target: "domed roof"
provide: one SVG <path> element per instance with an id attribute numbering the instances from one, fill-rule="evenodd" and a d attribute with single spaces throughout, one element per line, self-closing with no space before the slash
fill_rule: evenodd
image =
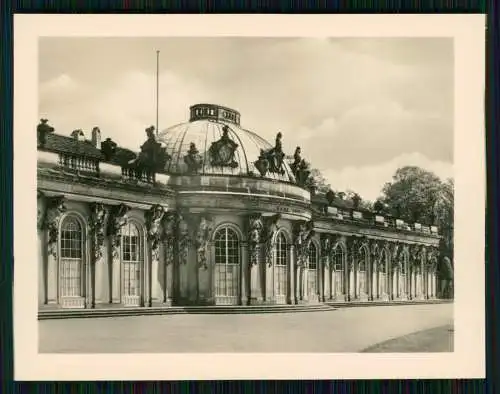
<path id="1" fill-rule="evenodd" d="M 260 171 L 256 168 L 255 163 L 259 158 L 261 152 L 271 150 L 274 146 L 258 135 L 241 127 L 239 123 L 240 116 L 238 112 L 225 107 L 209 104 L 198 104 L 190 107 L 191 113 L 190 121 L 173 126 L 158 133 L 157 140 L 166 148 L 166 152 L 171 158 L 167 163 L 165 168 L 166 172 L 174 174 L 189 174 L 190 170 L 185 158 L 194 144 L 200 156 L 200 167 L 196 173 L 202 175 L 262 176 Z M 287 162 L 283 160 L 281 173 L 267 171 L 263 178 L 289 182 L 295 181 L 295 177 Z M 223 157 L 223 160 L 215 159 L 213 155 Z M 224 151 L 223 156 L 218 152 Z"/>

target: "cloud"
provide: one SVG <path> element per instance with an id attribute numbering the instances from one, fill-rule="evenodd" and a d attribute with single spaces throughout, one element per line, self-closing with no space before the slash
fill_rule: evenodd
<path id="1" fill-rule="evenodd" d="M 291 155 L 297 145 L 301 146 L 304 157 L 314 166 L 329 172 L 353 189 L 362 189 L 370 182 L 368 190 L 379 189 L 392 175 L 392 168 L 383 173 L 390 177 L 377 180 L 356 175 L 361 169 L 378 171 L 395 160 L 411 159 L 415 153 L 427 159 L 415 159 L 430 165 L 453 162 L 453 47 L 451 41 L 440 39 L 312 39 L 292 38 L 284 39 L 262 38 L 132 38 L 128 39 L 110 38 L 45 38 L 40 41 L 40 116 L 46 117 L 58 132 L 69 135 L 72 129 L 81 128 L 88 133 L 95 126 L 100 126 L 104 137 L 110 137 L 123 146 L 137 150 L 145 138 L 144 129 L 155 122 L 156 114 L 156 49 L 161 50 L 159 129 L 187 121 L 190 105 L 202 102 L 212 102 L 234 108 L 241 112 L 242 126 L 253 131 L 272 142 L 277 132 L 282 131 L 285 151 Z M 352 174 L 351 180 L 341 174 Z"/>
<path id="2" fill-rule="evenodd" d="M 384 184 L 391 181 L 393 176 L 398 168 L 405 166 L 418 166 L 426 170 L 433 172 L 443 180 L 453 176 L 453 165 L 447 162 L 432 160 L 417 152 L 400 155 L 387 162 L 374 166 L 353 166 L 345 167 L 339 170 L 326 169 L 322 170 L 324 175 L 335 190 L 344 190 L 352 189 L 361 195 L 365 199 L 373 201 L 381 195 L 381 191 Z"/>

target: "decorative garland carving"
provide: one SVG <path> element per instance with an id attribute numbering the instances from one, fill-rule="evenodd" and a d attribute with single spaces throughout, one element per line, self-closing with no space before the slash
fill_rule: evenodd
<path id="1" fill-rule="evenodd" d="M 348 254 L 350 252 L 351 257 L 348 261 L 347 266 L 348 264 L 348 271 L 352 271 L 354 267 L 354 263 L 359 253 L 359 249 L 362 245 L 362 243 L 359 237 L 354 237 L 354 236 L 348 238 L 346 244 Z"/>
<path id="2" fill-rule="evenodd" d="M 266 260 L 269 267 L 272 266 L 273 258 L 272 254 L 273 248 L 273 241 L 276 234 L 278 230 L 278 223 L 281 217 L 281 214 L 276 214 L 270 217 L 266 217 L 264 220 L 265 232 L 265 244 Z"/>
<path id="3" fill-rule="evenodd" d="M 164 259 L 165 265 L 168 265 L 172 263 L 174 258 L 174 245 L 179 225 L 180 217 L 177 213 L 173 212 L 167 212 L 163 217 L 163 228 L 162 239 L 164 243 L 165 258 Z"/>
<path id="4" fill-rule="evenodd" d="M 191 241 L 189 235 L 189 226 L 187 221 L 184 216 L 178 215 L 177 220 L 177 229 L 179 252 L 179 260 L 180 264 L 186 264 L 187 262 L 188 252 Z"/>
<path id="5" fill-rule="evenodd" d="M 126 205 L 122 203 L 123 204 L 112 206 L 109 211 L 108 230 L 108 234 L 111 240 L 112 254 L 114 258 L 119 258 L 120 241 L 122 228 L 128 223 L 128 213 L 131 208 Z"/>
<path id="6" fill-rule="evenodd" d="M 425 249 L 423 246 L 417 245 L 414 245 L 410 246 L 410 262 L 412 269 L 418 272 L 419 271 L 421 267 L 422 259 L 424 257 Z"/>
<path id="7" fill-rule="evenodd" d="M 254 265 L 258 263 L 258 259 L 260 248 L 260 244 L 262 240 L 264 225 L 262 215 L 258 214 L 249 216 L 249 233 L 248 237 L 249 243 L 250 265 Z"/>
<path id="8" fill-rule="evenodd" d="M 295 223 L 294 230 L 294 236 L 297 255 L 297 267 L 304 267 L 308 261 L 309 253 L 309 249 L 311 240 L 315 233 L 313 228 L 315 224 L 311 221 L 305 222 L 306 221 L 301 221 Z"/>
<path id="9" fill-rule="evenodd" d="M 323 233 L 320 236 L 321 255 L 324 263 L 327 268 L 330 268 L 330 258 L 329 258 L 334 246 L 334 240 L 332 235 Z"/>
<path id="10" fill-rule="evenodd" d="M 381 253 L 381 244 L 379 241 L 375 240 L 373 240 L 372 242 L 371 240 L 370 251 L 371 256 L 374 260 L 374 261 L 378 260 L 379 257 Z"/>
<path id="11" fill-rule="evenodd" d="M 48 197 L 46 204 L 47 204 L 45 216 L 43 220 L 42 228 L 48 230 L 48 239 L 47 243 L 48 249 L 48 253 L 57 259 L 57 244 L 59 232 L 59 224 L 62 216 L 67 209 L 65 205 L 66 200 L 64 196 L 56 196 L 54 197 Z"/>
<path id="12" fill-rule="evenodd" d="M 390 243 L 387 241 L 381 242 L 378 261 L 378 267 L 379 269 L 384 266 L 387 262 L 387 258 L 390 254 Z M 382 252 L 385 252 L 385 258 L 383 261 L 384 253 Z M 388 267 L 386 267 L 386 274 L 388 271 Z"/>
<path id="13" fill-rule="evenodd" d="M 398 242 L 396 242 L 392 244 L 391 253 L 391 262 L 392 270 L 401 270 L 402 261 L 403 253 L 403 249 L 402 245 Z"/>
<path id="14" fill-rule="evenodd" d="M 195 244 L 197 251 L 197 259 L 199 268 L 207 269 L 207 252 L 209 240 L 213 230 L 212 224 L 209 218 L 205 216 L 202 216 L 199 221 L 198 228 L 196 234 Z"/>
<path id="15" fill-rule="evenodd" d="M 98 261 L 103 256 L 104 234 L 104 226 L 106 211 L 103 204 L 98 202 L 90 203 L 90 209 L 91 213 L 89 219 L 89 223 L 90 231 L 93 243 L 94 262 Z"/>
<path id="16" fill-rule="evenodd" d="M 438 262 L 439 256 L 439 252 L 438 248 L 435 247 L 431 247 L 427 254 L 426 258 L 427 262 L 427 267 L 434 272 L 436 270 Z"/>
<path id="17" fill-rule="evenodd" d="M 37 191 L 37 229 L 41 229 L 43 228 L 44 216 L 44 212 L 45 212 L 43 204 L 44 204 L 44 195 L 41 191 Z"/>
<path id="18" fill-rule="evenodd" d="M 371 265 L 370 269 L 373 271 L 374 268 L 378 270 L 380 267 L 380 261 L 382 256 L 383 246 L 382 242 L 377 240 L 372 240 L 370 243 L 369 254 L 370 252 L 371 261 Z"/>
<path id="19" fill-rule="evenodd" d="M 151 243 L 151 248 L 152 256 L 153 260 L 159 260 L 159 247 L 162 235 L 160 229 L 162 220 L 165 213 L 165 208 L 160 205 L 153 205 L 146 213 L 146 225 L 148 233 L 148 239 Z"/>

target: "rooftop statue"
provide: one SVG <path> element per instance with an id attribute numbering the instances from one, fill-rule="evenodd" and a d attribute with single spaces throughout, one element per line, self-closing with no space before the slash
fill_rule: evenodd
<path id="1" fill-rule="evenodd" d="M 106 140 L 101 143 L 101 151 L 104 155 L 106 160 L 110 160 L 115 154 L 116 153 L 117 145 L 112 139 L 108 137 Z"/>
<path id="2" fill-rule="evenodd" d="M 297 170 L 298 170 L 301 160 L 302 160 L 301 155 L 301 148 L 298 146 L 297 146 L 293 156 L 294 160 L 291 166 L 292 171 L 294 174 L 295 175 Z"/>
<path id="3" fill-rule="evenodd" d="M 268 171 L 274 173 L 283 175 L 285 172 L 283 168 L 283 163 L 285 155 L 282 148 L 282 135 L 280 131 L 276 137 L 275 143 L 274 147 L 266 151 L 262 150 L 258 159 L 255 163 L 256 168 L 258 169 L 262 176 L 265 176 Z"/>
<path id="4" fill-rule="evenodd" d="M 38 144 L 40 145 L 44 145 L 46 141 L 46 134 L 54 132 L 54 127 L 52 127 L 48 124 L 48 120 L 46 119 L 41 119 L 39 124 L 37 127 L 37 132 Z"/>
<path id="5" fill-rule="evenodd" d="M 303 158 L 299 163 L 296 170 L 294 175 L 295 175 L 297 183 L 301 186 L 306 186 L 309 179 L 310 174 L 309 165 Z"/>
<path id="6" fill-rule="evenodd" d="M 194 174 L 198 173 L 199 169 L 202 167 L 203 159 L 199 153 L 198 149 L 197 149 L 195 144 L 191 141 L 190 146 L 190 147 L 187 153 L 184 157 L 184 161 L 188 167 L 188 169 L 189 173 Z"/>
<path id="7" fill-rule="evenodd" d="M 139 167 L 147 169 L 151 171 L 160 171 L 164 169 L 166 164 L 170 157 L 166 152 L 166 148 L 162 146 L 162 144 L 156 140 L 155 129 L 154 125 L 149 127 L 145 129 L 147 135 L 147 139 L 141 147 L 141 151 L 138 156 L 136 160 L 132 163 Z"/>

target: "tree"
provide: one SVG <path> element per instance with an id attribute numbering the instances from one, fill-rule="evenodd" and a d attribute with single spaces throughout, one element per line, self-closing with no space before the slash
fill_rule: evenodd
<path id="1" fill-rule="evenodd" d="M 383 195 L 382 202 L 388 205 L 391 214 L 408 222 L 417 222 L 429 224 L 436 224 L 436 220 L 435 209 L 439 194 L 442 188 L 442 182 L 435 174 L 415 166 L 406 166 L 397 170 L 391 182 L 385 184 L 382 191 Z"/>
<path id="2" fill-rule="evenodd" d="M 437 223 L 440 229 L 440 232 L 443 237 L 442 244 L 442 252 L 450 257 L 451 261 L 453 261 L 453 254 L 454 246 L 453 242 L 454 228 L 454 183 L 453 179 L 447 179 L 441 186 L 440 193 L 438 194 L 435 206 L 434 214 Z"/>
<path id="3" fill-rule="evenodd" d="M 319 169 L 313 168 L 310 171 L 310 177 L 314 182 L 317 188 L 317 191 L 323 193 L 327 193 L 331 188 L 331 186 L 323 175 Z"/>
<path id="4" fill-rule="evenodd" d="M 392 181 L 386 184 L 383 189 L 383 196 L 378 200 L 377 209 L 386 204 L 390 213 L 408 222 L 419 222 L 423 224 L 436 225 L 443 237 L 440 246 L 442 256 L 449 256 L 453 262 L 454 196 L 454 183 L 452 179 L 448 179 L 443 182 L 434 174 L 419 167 L 407 166 L 397 170 Z"/>

